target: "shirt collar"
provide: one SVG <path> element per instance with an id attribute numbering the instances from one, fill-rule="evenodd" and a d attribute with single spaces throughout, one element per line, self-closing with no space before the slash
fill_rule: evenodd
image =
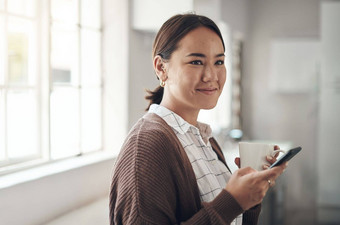
<path id="1" fill-rule="evenodd" d="M 190 124 L 177 114 L 163 106 L 156 104 L 152 104 L 149 109 L 148 113 L 154 113 L 161 117 L 168 125 L 178 132 L 182 134 L 185 134 L 191 127 L 193 132 L 195 132 L 195 131 L 201 135 L 203 139 L 208 139 L 213 136 L 212 135 L 212 131 L 209 125 L 204 123 L 198 122 L 196 127 Z"/>

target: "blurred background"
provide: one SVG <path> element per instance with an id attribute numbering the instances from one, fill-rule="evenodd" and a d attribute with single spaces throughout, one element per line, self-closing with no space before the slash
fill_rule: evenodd
<path id="1" fill-rule="evenodd" d="M 126 0 L 0 0 L 0 225 L 10 225 L 108 224 L 108 194 L 114 161 L 127 132 L 144 113 L 147 103 L 144 99 L 146 89 L 157 88 L 158 82 L 152 68 L 151 53 L 152 43 L 158 29 L 165 20 L 177 13 L 194 12 L 208 16 L 218 24 L 223 34 L 226 45 L 227 82 L 217 107 L 209 111 L 202 111 L 199 117 L 201 121 L 210 123 L 232 169 L 236 169 L 232 161 L 238 154 L 238 141 L 266 142 L 277 144 L 283 149 L 302 145 L 303 151 L 290 162 L 289 167 L 264 199 L 260 221 L 261 225 L 331 225 L 340 224 L 340 162 L 340 148 L 336 142 L 340 135 L 340 1 L 318 0 Z"/>

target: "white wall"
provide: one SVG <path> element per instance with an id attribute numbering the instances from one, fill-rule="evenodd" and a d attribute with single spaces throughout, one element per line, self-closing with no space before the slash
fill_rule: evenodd
<path id="1" fill-rule="evenodd" d="M 104 143 L 106 148 L 113 151 L 118 152 L 127 132 L 128 118 L 128 100 L 129 90 L 127 89 L 129 77 L 129 31 L 129 6 L 128 1 L 110 0 L 103 0 L 103 4 L 102 8 L 103 14 L 102 21 L 103 19 L 103 38 L 102 36 L 103 44 L 102 48 L 103 62 L 104 108 Z"/>
<path id="2" fill-rule="evenodd" d="M 67 171 L 36 179 L 6 188 L 0 189 L 0 224 L 7 225 L 32 225 L 43 224 L 70 211 L 103 197 L 108 196 L 112 167 L 114 160 L 110 159 L 87 166 L 73 169 Z"/>
<path id="3" fill-rule="evenodd" d="M 224 0 L 222 1 L 221 2 L 221 17 L 223 21 L 227 23 L 230 28 L 232 33 L 237 33 L 237 34 L 242 36 L 243 37 L 247 36 L 249 28 L 249 13 L 250 1 L 248 0 L 240 0 L 236 1 L 232 0 Z"/>
<path id="4" fill-rule="evenodd" d="M 303 152 L 291 162 L 285 177 L 285 224 L 312 224 L 315 220 L 316 170 L 317 123 L 318 107 L 318 95 L 317 91 L 304 94 L 278 94 L 269 90 L 270 46 L 271 40 L 278 38 L 312 38 L 318 40 L 320 35 L 320 18 L 319 14 L 320 6 L 319 0 L 289 0 L 283 1 L 261 0 L 251 0 L 249 11 L 249 34 L 245 42 L 244 62 L 243 99 L 242 105 L 244 133 L 252 139 L 292 141 L 294 146 L 303 146 Z"/>
<path id="5" fill-rule="evenodd" d="M 129 128 L 144 114 L 148 103 L 144 98 L 146 94 L 145 88 L 146 89 L 154 90 L 159 84 L 152 66 L 152 59 L 151 55 L 152 43 L 156 33 L 138 31 L 131 28 L 130 32 L 129 67 L 129 95 L 128 102 L 129 108 L 128 112 L 129 124 Z"/>
<path id="6" fill-rule="evenodd" d="M 318 219 L 320 223 L 339 223 L 340 219 L 340 181 L 339 176 L 340 166 L 339 162 L 340 148 L 338 145 L 340 134 L 340 120 L 339 118 L 340 112 L 340 47 L 339 43 L 340 37 L 340 26 L 336 21 L 340 21 L 340 2 L 330 1 L 323 1 L 321 10 L 322 26 L 321 32 L 322 48 L 322 57 L 320 99 L 318 146 L 319 151 L 317 155 L 319 184 L 318 185 Z"/>

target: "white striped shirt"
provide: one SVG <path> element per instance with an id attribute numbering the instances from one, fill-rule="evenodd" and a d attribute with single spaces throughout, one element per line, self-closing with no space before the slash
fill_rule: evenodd
<path id="1" fill-rule="evenodd" d="M 200 194 L 200 198 L 202 202 L 211 202 L 225 187 L 230 178 L 231 174 L 225 165 L 219 160 L 217 155 L 212 148 L 209 140 L 212 136 L 212 132 L 210 126 L 206 124 L 198 122 L 197 127 L 190 124 L 178 115 L 170 110 L 162 106 L 156 104 L 152 104 L 149 109 L 149 113 L 154 113 L 161 117 L 173 130 L 180 141 L 189 158 L 195 174 Z M 240 215 L 230 224 L 237 225 L 242 225 L 242 215 Z"/>

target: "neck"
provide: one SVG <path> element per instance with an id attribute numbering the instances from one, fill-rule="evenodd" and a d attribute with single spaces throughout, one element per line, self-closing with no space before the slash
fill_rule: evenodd
<path id="1" fill-rule="evenodd" d="M 172 111 L 181 117 L 190 124 L 194 126 L 197 126 L 197 120 L 199 112 L 199 110 L 186 109 L 185 107 L 177 107 L 171 104 L 169 104 L 166 102 L 163 101 L 159 104 L 164 107 Z"/>

